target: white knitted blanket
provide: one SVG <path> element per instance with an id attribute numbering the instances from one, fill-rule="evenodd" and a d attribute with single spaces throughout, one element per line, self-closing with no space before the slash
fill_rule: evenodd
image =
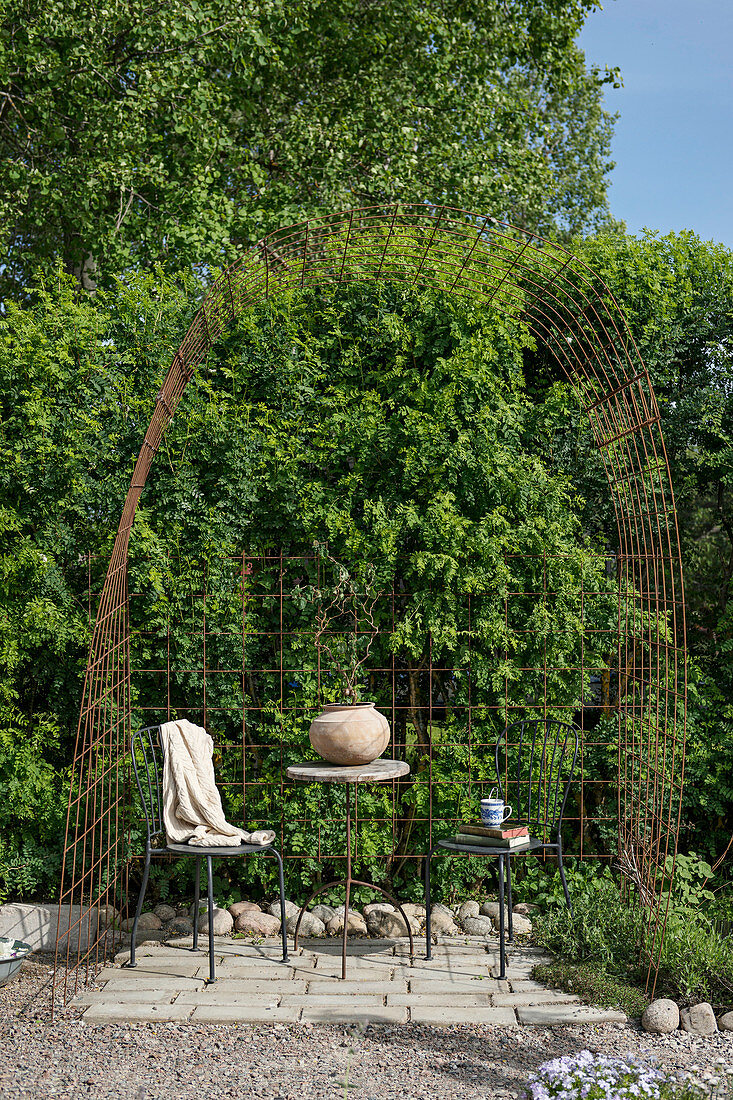
<path id="1" fill-rule="evenodd" d="M 213 740 L 203 728 L 183 719 L 162 724 L 160 728 L 164 755 L 163 776 L 163 817 L 168 843 L 186 843 L 202 847 L 236 847 L 243 843 L 265 845 L 276 839 L 273 830 L 261 830 L 250 833 L 228 823 L 225 818 L 220 795 L 215 782 L 213 763 Z"/>

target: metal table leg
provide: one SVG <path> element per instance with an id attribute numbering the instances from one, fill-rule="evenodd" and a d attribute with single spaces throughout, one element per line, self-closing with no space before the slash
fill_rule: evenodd
<path id="1" fill-rule="evenodd" d="M 346 879 L 327 883 L 318 887 L 309 897 L 300 909 L 294 932 L 294 947 L 297 951 L 300 924 L 304 913 L 314 898 L 326 890 L 334 887 L 345 886 L 346 890 L 344 920 L 344 929 L 342 941 L 342 981 L 347 975 L 346 962 L 347 952 L 348 918 L 350 902 L 351 885 L 362 886 L 380 893 L 394 905 L 401 915 L 408 932 L 410 947 L 410 959 L 414 959 L 414 947 L 412 931 L 407 917 L 399 902 L 383 888 L 373 883 L 368 883 L 352 878 L 351 835 L 351 808 L 350 791 L 351 783 L 346 783 L 346 822 L 347 872 Z"/>

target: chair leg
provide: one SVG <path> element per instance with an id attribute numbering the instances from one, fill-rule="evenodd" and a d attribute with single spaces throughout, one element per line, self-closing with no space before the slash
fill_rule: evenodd
<path id="1" fill-rule="evenodd" d="M 499 980 L 504 980 L 506 976 L 505 963 L 505 932 L 504 909 L 504 854 L 498 857 L 499 865 L 499 923 L 500 945 L 499 949 L 500 955 L 500 965 Z"/>
<path id="2" fill-rule="evenodd" d="M 278 864 L 279 888 L 281 919 L 281 931 L 283 951 L 283 962 L 288 962 L 287 933 L 285 907 L 284 876 L 282 859 L 280 853 L 274 848 L 270 850 L 277 860 Z"/>
<path id="3" fill-rule="evenodd" d="M 507 900 L 508 922 L 508 942 L 513 943 L 513 919 L 512 898 L 511 875 L 511 856 L 507 853 L 506 860 L 506 868 Z"/>
<path id="4" fill-rule="evenodd" d="M 558 864 L 567 907 L 572 917 L 574 915 L 565 875 L 562 857 L 562 849 L 561 844 L 558 844 L 557 851 Z"/>
<path id="5" fill-rule="evenodd" d="M 432 955 L 431 924 L 431 914 L 430 869 L 431 859 L 435 848 L 429 850 L 426 857 L 425 874 L 426 921 L 426 959 L 431 959 Z"/>
<path id="6" fill-rule="evenodd" d="M 140 892 L 137 904 L 131 935 L 131 940 L 130 959 L 126 967 L 132 968 L 136 968 L 136 938 L 138 923 L 141 914 L 148 881 L 150 865 L 150 852 L 146 852 L 143 875 Z"/>
<path id="7" fill-rule="evenodd" d="M 200 874 L 201 858 L 197 857 L 195 861 L 195 885 L 194 892 L 193 943 L 192 950 L 195 951 L 198 949 L 198 928 L 199 912 L 200 890 Z"/>
<path id="8" fill-rule="evenodd" d="M 212 983 L 216 981 L 214 947 L 214 933 L 213 926 L 214 918 L 213 914 L 214 906 L 213 883 L 213 874 L 212 857 L 207 855 L 208 899 L 208 922 L 209 944 L 209 978 L 206 984 Z"/>

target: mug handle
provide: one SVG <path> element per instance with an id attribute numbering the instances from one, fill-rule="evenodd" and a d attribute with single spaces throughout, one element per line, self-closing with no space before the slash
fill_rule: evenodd
<path id="1" fill-rule="evenodd" d="M 511 815 L 513 811 L 513 807 L 510 805 L 505 808 L 504 815 L 502 819 L 503 824 Z"/>

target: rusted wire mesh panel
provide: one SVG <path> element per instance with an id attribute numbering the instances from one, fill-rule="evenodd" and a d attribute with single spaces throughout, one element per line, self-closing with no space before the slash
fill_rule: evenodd
<path id="1" fill-rule="evenodd" d="M 605 724 L 615 722 L 615 775 L 585 737 L 576 818 L 579 854 L 587 855 L 589 807 L 608 805 L 593 783 L 617 790 L 618 854 L 644 908 L 650 933 L 649 976 L 653 983 L 666 917 L 658 876 L 667 856 L 675 853 L 684 765 L 686 679 L 683 586 L 673 493 L 655 398 L 647 373 L 610 291 L 582 262 L 561 247 L 482 215 L 442 207 L 396 205 L 343 212 L 276 231 L 221 276 L 192 322 L 157 396 L 126 499 L 94 627 L 73 767 L 61 899 L 78 916 L 59 943 L 58 959 L 83 969 L 96 960 L 112 933 L 96 918 L 102 907 L 118 899 L 126 868 L 125 823 L 121 821 L 127 745 L 135 722 L 186 710 L 192 719 L 227 713 L 219 739 L 232 790 L 239 790 L 249 821 L 273 818 L 273 806 L 284 807 L 281 828 L 288 857 L 302 855 L 284 825 L 290 795 L 280 779 L 274 785 L 261 769 L 277 757 L 282 768 L 294 729 L 301 738 L 309 716 L 293 699 L 284 656 L 248 668 L 247 617 L 239 606 L 242 666 L 231 663 L 233 640 L 212 629 L 206 583 L 200 586 L 203 655 L 194 650 L 186 691 L 178 652 L 155 669 L 136 667 L 135 676 L 157 677 L 158 700 L 149 711 L 133 710 L 127 569 L 129 537 L 137 505 L 164 430 L 194 372 L 229 324 L 252 304 L 308 286 L 362 280 L 380 280 L 437 288 L 499 305 L 505 313 L 519 316 L 564 372 L 585 409 L 605 469 L 617 522 L 618 552 L 614 560 L 615 622 L 603 660 L 587 637 L 567 681 L 536 646 L 531 660 L 519 667 L 509 645 L 497 674 L 504 685 L 504 701 L 481 709 L 472 694 L 458 721 L 457 701 L 449 724 L 434 717 L 449 709 L 438 662 L 416 672 L 430 735 L 413 719 L 414 703 L 403 701 L 407 671 L 387 662 L 373 670 L 377 699 L 393 719 L 396 755 L 417 754 L 412 782 L 382 812 L 385 850 L 392 862 L 420 859 L 423 830 L 455 819 L 460 795 L 444 793 L 438 760 L 447 752 L 465 753 L 468 791 L 485 780 L 476 763 L 500 720 L 530 705 L 586 712 L 592 683 Z M 552 599 L 552 562 L 537 563 L 538 592 Z M 239 703 L 214 707 L 226 682 L 239 685 Z M 464 693 L 474 681 L 461 666 L 444 665 Z M 237 562 L 240 604 L 246 589 L 246 565 Z M 528 598 L 526 588 L 514 605 L 507 595 L 507 618 Z M 285 615 L 288 578 L 283 574 L 282 610 Z M 595 597 L 578 586 L 590 608 Z M 62 987 L 64 999 L 72 992 L 73 980 Z"/>

